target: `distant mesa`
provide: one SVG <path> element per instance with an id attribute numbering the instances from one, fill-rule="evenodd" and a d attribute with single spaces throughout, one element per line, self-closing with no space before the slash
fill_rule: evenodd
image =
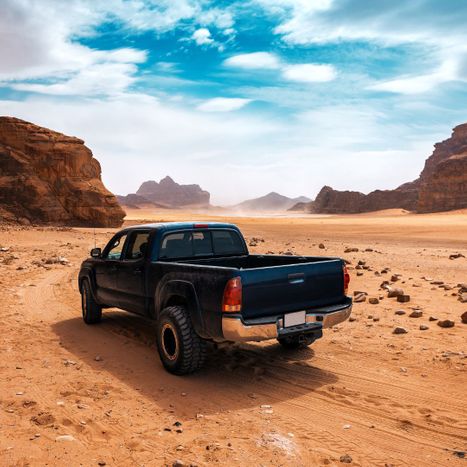
<path id="1" fill-rule="evenodd" d="M 176 183 L 171 177 L 167 176 L 158 183 L 153 180 L 143 182 L 135 194 L 131 194 L 119 197 L 120 202 L 127 206 L 136 207 L 149 206 L 165 208 L 196 207 L 209 207 L 210 203 L 210 193 L 204 190 L 198 185 L 194 184 L 184 185 Z"/>
<path id="2" fill-rule="evenodd" d="M 13 117 L 0 117 L 0 221 L 27 224 L 57 224 L 75 226 L 117 227 L 122 224 L 125 213 L 118 203 L 116 197 L 102 184 L 100 164 L 82 140 L 53 131 Z"/>
<path id="3" fill-rule="evenodd" d="M 341 191 L 335 190 L 328 186 L 324 186 L 316 197 L 315 201 L 307 204 L 305 210 L 312 213 L 357 213 L 397 208 L 423 213 L 444 211 L 467 208 L 467 123 L 455 127 L 450 138 L 435 145 L 434 153 L 425 161 L 425 166 L 418 179 L 412 182 L 406 183 L 393 190 L 376 190 L 366 195 L 356 191 Z"/>
<path id="4" fill-rule="evenodd" d="M 273 192 L 261 197 L 247 200 L 232 207 L 234 210 L 253 211 L 286 211 L 293 207 L 299 203 L 308 203 L 312 200 L 304 196 L 302 196 L 295 198 L 290 198 L 279 194 L 275 192 Z"/>

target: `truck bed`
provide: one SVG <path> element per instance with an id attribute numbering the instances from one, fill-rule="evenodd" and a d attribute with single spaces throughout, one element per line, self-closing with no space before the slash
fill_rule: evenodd
<path id="1" fill-rule="evenodd" d="M 329 257 L 315 257 L 268 255 L 245 255 L 240 256 L 182 260 L 171 264 L 198 266 L 200 271 L 209 269 L 214 273 L 215 269 L 228 271 L 232 274 L 241 277 L 243 291 L 242 316 L 244 320 L 280 315 L 285 313 L 334 305 L 345 302 L 343 278 L 343 263 L 341 259 Z"/>

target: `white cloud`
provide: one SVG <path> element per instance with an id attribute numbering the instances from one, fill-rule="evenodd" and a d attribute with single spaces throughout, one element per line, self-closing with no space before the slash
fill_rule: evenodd
<path id="1" fill-rule="evenodd" d="M 241 54 L 230 57 L 224 61 L 224 65 L 230 67 L 246 69 L 263 69 L 272 70 L 277 69 L 281 67 L 281 62 L 279 58 L 274 54 L 267 52 L 255 52 L 251 53 Z"/>
<path id="2" fill-rule="evenodd" d="M 238 98 L 223 98 L 219 97 L 217 98 L 213 98 L 205 101 L 197 107 L 199 110 L 207 112 L 228 112 L 240 109 L 249 103 L 252 99 Z"/>
<path id="3" fill-rule="evenodd" d="M 214 41 L 211 36 L 209 29 L 205 28 L 202 28 L 198 29 L 193 33 L 192 38 L 196 43 L 198 45 L 208 45 L 213 43 Z"/>
<path id="4" fill-rule="evenodd" d="M 313 64 L 299 64 L 295 65 L 289 65 L 284 68 L 283 73 L 284 78 L 293 81 L 309 83 L 316 82 L 324 82 L 334 80 L 337 75 L 335 68 L 331 65 Z"/>
<path id="5" fill-rule="evenodd" d="M 412 94 L 426 92 L 445 82 L 461 79 L 465 79 L 460 70 L 462 61 L 467 51 L 467 32 L 465 26 L 465 18 L 467 14 L 467 2 L 457 2 L 455 7 L 448 2 L 436 0 L 373 2 L 366 0 L 322 0 L 314 2 L 306 0 L 254 0 L 256 4 L 278 17 L 281 22 L 274 31 L 291 45 L 302 45 L 340 43 L 344 41 L 364 41 L 384 47 L 414 45 L 425 51 L 426 57 L 432 60 L 437 69 L 428 73 L 399 76 L 374 85 L 371 89 L 388 91 L 396 93 Z M 446 61 L 456 70 L 446 72 Z"/>

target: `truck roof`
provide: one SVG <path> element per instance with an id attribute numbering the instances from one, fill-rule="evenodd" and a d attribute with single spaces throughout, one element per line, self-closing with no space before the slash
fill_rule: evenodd
<path id="1" fill-rule="evenodd" d="M 155 229 L 167 231 L 184 229 L 205 228 L 232 228 L 236 230 L 239 230 L 235 224 L 218 222 L 211 222 L 193 221 L 188 222 L 168 222 L 152 223 L 129 226 L 122 230 L 143 229 Z"/>

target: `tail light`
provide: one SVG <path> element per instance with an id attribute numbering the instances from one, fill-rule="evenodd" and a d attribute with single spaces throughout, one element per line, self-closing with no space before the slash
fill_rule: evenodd
<path id="1" fill-rule="evenodd" d="M 345 265 L 343 265 L 343 269 L 344 287 L 344 295 L 347 295 L 350 281 L 350 275 Z"/>
<path id="2" fill-rule="evenodd" d="M 236 277 L 229 280 L 226 285 L 224 290 L 222 306 L 222 312 L 237 312 L 241 311 L 242 303 L 242 285 L 240 277 Z"/>

